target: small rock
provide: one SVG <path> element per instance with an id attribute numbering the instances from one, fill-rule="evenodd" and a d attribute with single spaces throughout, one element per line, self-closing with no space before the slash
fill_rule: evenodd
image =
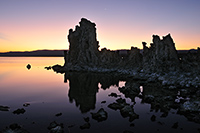
<path id="1" fill-rule="evenodd" d="M 117 103 L 126 104 L 126 100 L 121 98 L 120 98 L 116 100 Z"/>
<path id="2" fill-rule="evenodd" d="M 103 104 L 107 102 L 105 101 L 100 102 Z"/>
<path id="3" fill-rule="evenodd" d="M 136 124 L 132 123 L 131 122 L 130 127 L 134 127 L 135 125 Z"/>
<path id="4" fill-rule="evenodd" d="M 178 122 L 177 122 L 173 124 L 172 128 L 177 129 L 178 127 Z"/>
<path id="5" fill-rule="evenodd" d="M 88 123 L 83 124 L 85 125 L 80 126 L 80 129 L 83 129 L 81 130 L 85 129 L 89 129 L 91 125 L 89 124 L 91 123 L 86 122 Z"/>
<path id="6" fill-rule="evenodd" d="M 59 113 L 54 116 L 58 116 L 57 117 L 62 115 L 62 113 Z"/>
<path id="7" fill-rule="evenodd" d="M 153 121 L 156 121 L 156 116 L 154 115 L 152 115 L 151 120 L 151 121 L 155 122 Z"/>
<path id="8" fill-rule="evenodd" d="M 86 122 L 89 122 L 90 118 L 89 120 L 89 117 L 88 117 L 84 118 L 85 123 Z"/>
<path id="9" fill-rule="evenodd" d="M 75 126 L 76 125 L 70 125 L 66 127 L 71 128 Z"/>
<path id="10" fill-rule="evenodd" d="M 118 96 L 117 94 L 112 92 L 112 93 L 107 96 L 115 97 L 119 97 Z"/>
<path id="11" fill-rule="evenodd" d="M 28 107 L 30 104 L 31 103 L 24 103 L 23 105 L 24 107 Z"/>
<path id="12" fill-rule="evenodd" d="M 7 126 L 3 131 L 2 129 L 2 133 L 30 133 L 24 129 L 20 126 L 18 124 L 14 123 L 15 124 L 11 124 L 8 128 Z M 0 130 L 0 132 L 1 132 L 1 131 Z"/>
<path id="13" fill-rule="evenodd" d="M 164 125 L 164 122 L 160 122 L 159 120 L 158 124 L 163 125 Z"/>
<path id="14" fill-rule="evenodd" d="M 49 126 L 48 125 L 48 129 L 50 130 L 50 133 L 64 133 L 63 126 L 63 124 L 58 124 L 58 123 L 54 121 L 55 122 L 51 122 Z"/>
<path id="15" fill-rule="evenodd" d="M 51 70 L 52 67 L 50 65 L 49 67 L 44 67 L 46 68 L 44 69 Z"/>
<path id="16" fill-rule="evenodd" d="M 18 114 L 16 115 L 23 114 L 26 112 L 24 108 L 20 108 L 22 109 L 18 109 L 14 111 L 13 110 L 13 114 Z"/>
<path id="17" fill-rule="evenodd" d="M 135 133 L 132 131 L 126 130 L 124 131 L 122 132 L 124 133 Z"/>
<path id="18" fill-rule="evenodd" d="M 29 64 L 26 66 L 28 70 L 31 68 L 31 65 Z"/>
<path id="19" fill-rule="evenodd" d="M 114 110 L 121 109 L 125 106 L 124 105 L 117 103 L 112 103 L 108 105 L 108 107 Z"/>
<path id="20" fill-rule="evenodd" d="M 150 103 L 154 101 L 155 97 L 152 95 L 145 95 L 144 100 L 146 103 Z"/>
<path id="21" fill-rule="evenodd" d="M 6 106 L 0 106 L 0 111 L 9 111 L 10 107 Z"/>
<path id="22" fill-rule="evenodd" d="M 93 119 L 97 120 L 98 122 L 105 121 L 107 119 L 108 115 L 106 111 L 102 108 L 96 113 L 91 113 Z"/>

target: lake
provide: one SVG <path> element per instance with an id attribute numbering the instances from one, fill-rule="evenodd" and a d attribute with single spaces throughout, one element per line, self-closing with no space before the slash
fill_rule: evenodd
<path id="1" fill-rule="evenodd" d="M 175 133 L 180 132 L 184 133 L 187 132 L 198 133 L 199 131 L 200 124 L 189 121 L 182 115 L 177 114 L 177 109 L 171 109 L 165 117 L 162 116 L 163 112 L 159 110 L 151 110 L 151 104 L 143 102 L 141 98 L 137 97 L 133 100 L 126 98 L 124 94 L 119 91 L 117 88 L 125 86 L 126 81 L 120 81 L 114 77 L 108 75 L 85 73 L 72 73 L 58 74 L 50 70 L 43 69 L 44 67 L 58 64 L 63 65 L 64 61 L 63 57 L 0 57 L 0 106 L 6 106 L 10 107 L 9 111 L 0 111 L 0 131 L 1 131 L 10 125 L 16 123 L 31 133 L 45 133 L 49 132 L 48 127 L 51 122 L 55 121 L 58 123 L 62 123 L 64 128 L 64 132 L 69 133 L 115 133 L 132 132 L 136 133 L 145 132 L 167 132 Z M 119 110 L 113 110 L 107 106 L 120 97 L 126 100 L 127 104 L 133 105 L 134 112 L 140 117 L 132 121 L 130 121 L 128 117 L 124 117 L 121 115 Z M 98 122 L 91 117 L 91 113 L 95 113 L 102 107 L 109 115 L 105 121 Z M 80 127 L 86 123 L 83 119 L 89 117 L 90 129 L 80 129 Z M 21 114 L 15 114 L 12 112 L 20 108 L 25 108 L 25 113 Z M 112 93 L 116 93 L 118 97 L 107 96 Z M 31 68 L 29 71 L 26 67 L 27 64 L 31 64 Z M 30 104 L 28 107 L 22 105 L 27 103 Z M 152 120 L 152 116 L 156 116 L 156 120 Z M 173 127 L 174 123 L 178 123 L 177 127 Z"/>

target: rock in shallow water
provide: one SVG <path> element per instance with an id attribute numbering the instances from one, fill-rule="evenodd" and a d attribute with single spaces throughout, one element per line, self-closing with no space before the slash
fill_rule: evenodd
<path id="1" fill-rule="evenodd" d="M 28 70 L 31 68 L 31 65 L 29 64 L 26 66 Z"/>
<path id="2" fill-rule="evenodd" d="M 96 113 L 91 113 L 93 119 L 97 120 L 98 122 L 105 121 L 107 119 L 108 115 L 106 111 L 102 108 Z"/>
<path id="3" fill-rule="evenodd" d="M 18 109 L 14 111 L 13 110 L 13 114 L 18 114 L 16 115 L 23 114 L 27 111 L 23 108 L 19 109 Z"/>
<path id="4" fill-rule="evenodd" d="M 49 126 L 48 125 L 48 129 L 50 130 L 50 133 L 64 133 L 63 126 L 63 124 L 58 124 L 56 121 L 52 121 L 54 122 L 51 122 Z"/>
<path id="5" fill-rule="evenodd" d="M 0 106 L 0 111 L 9 111 L 10 107 L 6 106 Z"/>
<path id="6" fill-rule="evenodd" d="M 2 133 L 30 133 L 24 129 L 19 125 L 15 123 L 13 124 L 12 124 L 8 127 L 7 127 L 3 130 L 1 131 L 3 132 L 0 131 Z"/>

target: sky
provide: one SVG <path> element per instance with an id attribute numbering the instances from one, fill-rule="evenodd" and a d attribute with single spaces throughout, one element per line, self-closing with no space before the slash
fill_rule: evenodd
<path id="1" fill-rule="evenodd" d="M 74 29 L 80 22 L 81 18 L 85 18 L 96 24 L 97 32 L 97 40 L 99 41 L 100 49 L 105 47 L 112 50 L 121 49 L 130 49 L 132 46 L 142 48 L 142 42 L 145 41 L 149 45 L 152 41 L 152 34 L 159 35 L 160 37 L 165 36 L 170 33 L 175 43 L 176 49 L 180 50 L 196 48 L 200 46 L 200 0 L 0 0 L 0 52 L 17 51 L 28 51 L 46 49 L 69 49 L 69 44 L 67 38 L 70 28 Z"/>

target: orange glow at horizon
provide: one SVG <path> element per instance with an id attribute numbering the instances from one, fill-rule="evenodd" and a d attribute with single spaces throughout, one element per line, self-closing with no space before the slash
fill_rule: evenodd
<path id="1" fill-rule="evenodd" d="M 0 38 L 0 42 L 1 46 L 0 52 L 19 51 L 28 51 L 48 49 L 55 50 L 65 50 L 69 48 L 69 44 L 67 39 L 68 31 L 71 27 L 71 23 L 67 27 L 64 23 L 59 26 L 55 25 L 45 25 L 47 26 L 42 25 L 35 27 L 21 27 L 3 28 L 4 33 L 10 35 L 8 40 Z M 130 49 L 133 45 L 133 47 L 137 47 L 141 49 L 143 48 L 142 43 L 143 41 L 147 42 L 148 47 L 152 41 L 152 35 L 155 34 L 159 35 L 162 40 L 162 36 L 166 36 L 170 30 L 166 29 L 157 30 L 152 29 L 148 31 L 141 27 L 129 30 L 127 27 L 121 27 L 116 30 L 116 25 L 109 26 L 105 26 L 96 22 L 97 34 L 97 40 L 99 41 L 100 49 L 105 47 L 111 50 L 126 49 Z M 177 50 L 196 49 L 200 44 L 200 40 L 197 39 L 200 35 L 196 34 L 188 37 L 186 33 L 179 32 L 171 29 L 172 32 L 170 33 L 174 41 Z M 73 24 L 74 27 L 78 24 Z"/>

